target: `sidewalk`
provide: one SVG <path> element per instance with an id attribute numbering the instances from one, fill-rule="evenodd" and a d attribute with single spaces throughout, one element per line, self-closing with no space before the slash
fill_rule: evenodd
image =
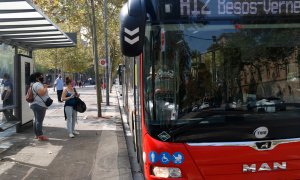
<path id="1" fill-rule="evenodd" d="M 81 133 L 74 138 L 69 138 L 66 129 L 66 121 L 64 120 L 63 103 L 58 103 L 55 92 L 49 88 L 49 95 L 54 99 L 54 103 L 47 111 L 46 117 L 44 121 L 44 134 L 48 136 L 51 140 L 44 142 L 39 141 L 34 138 L 33 131 L 31 127 L 18 134 L 12 133 L 6 137 L 1 136 L 0 145 L 0 180 L 7 180 L 15 179 L 20 180 L 86 180 L 129 180 L 133 179 L 128 154 L 118 103 L 116 90 L 113 88 L 110 98 L 110 106 L 106 106 L 105 102 L 101 104 L 102 110 L 102 118 L 97 117 L 97 111 L 96 92 L 93 86 L 90 87 L 76 88 L 87 105 L 87 112 L 78 114 L 78 123 L 75 128 Z M 105 95 L 102 99 L 105 101 Z"/>

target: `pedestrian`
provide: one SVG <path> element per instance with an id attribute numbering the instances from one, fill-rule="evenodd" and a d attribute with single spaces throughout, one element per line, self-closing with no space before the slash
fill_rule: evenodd
<path id="1" fill-rule="evenodd" d="M 44 77 L 42 73 L 38 72 L 36 72 L 30 76 L 30 80 L 33 94 L 34 100 L 31 104 L 30 102 L 30 107 L 32 110 L 34 114 L 34 119 L 33 126 L 34 132 L 36 136 L 34 137 L 41 141 L 47 141 L 48 137 L 43 135 L 43 123 L 45 116 L 47 108 L 45 104 L 46 99 L 49 97 L 48 92 L 48 86 L 47 84 L 43 84 L 44 80 Z"/>
<path id="2" fill-rule="evenodd" d="M 3 110 L 4 108 L 7 111 L 2 114 L 4 114 L 3 119 L 4 121 L 4 116 L 6 121 L 10 119 L 7 119 L 13 114 L 13 110 L 11 109 L 7 109 L 6 108 L 8 107 L 13 105 L 13 86 L 11 80 L 10 82 L 10 78 L 9 74 L 5 73 L 3 76 L 3 81 L 1 82 L 1 86 L 3 86 L 3 91 L 1 95 L 1 99 L 3 102 Z"/>
<path id="3" fill-rule="evenodd" d="M 55 81 L 54 87 L 55 85 L 57 94 L 58 102 L 63 102 L 61 99 L 62 94 L 63 90 L 63 85 L 64 85 L 61 75 L 59 75 Z"/>
<path id="4" fill-rule="evenodd" d="M 6 72 L 3 76 L 2 87 L 3 85 L 3 91 L 1 95 L 1 99 L 3 102 L 3 108 L 5 108 L 5 107 L 13 105 L 13 93 L 12 95 L 13 90 L 13 86 L 11 80 L 10 82 L 10 77 Z"/>
<path id="5" fill-rule="evenodd" d="M 67 119 L 67 130 L 70 138 L 74 138 L 75 136 L 73 135 L 79 135 L 79 131 L 75 131 L 75 124 L 77 121 L 77 111 L 74 110 L 75 102 L 76 102 L 75 97 L 79 97 L 80 96 L 72 85 L 72 79 L 71 79 L 68 77 L 67 76 L 65 81 L 66 83 L 66 87 L 63 91 L 62 96 L 62 101 L 65 101 L 64 109 L 65 117 L 66 121 Z"/>

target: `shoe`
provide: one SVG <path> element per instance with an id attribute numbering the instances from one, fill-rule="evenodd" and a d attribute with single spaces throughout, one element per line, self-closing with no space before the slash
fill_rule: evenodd
<path id="1" fill-rule="evenodd" d="M 70 133 L 69 136 L 70 138 L 74 138 L 75 137 L 74 134 Z"/>
<path id="2" fill-rule="evenodd" d="M 75 135 L 79 135 L 80 133 L 77 131 L 73 131 L 74 136 Z"/>
<path id="3" fill-rule="evenodd" d="M 40 141 L 48 141 L 50 139 L 48 137 L 41 135 L 42 136 L 38 136 L 37 139 Z"/>

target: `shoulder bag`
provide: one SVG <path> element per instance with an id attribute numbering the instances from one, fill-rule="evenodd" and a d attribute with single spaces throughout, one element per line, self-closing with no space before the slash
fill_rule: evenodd
<path id="1" fill-rule="evenodd" d="M 85 102 L 80 99 L 80 98 L 76 96 L 74 97 L 75 99 L 75 105 L 73 107 L 74 110 L 78 112 L 83 113 L 86 111 L 86 106 Z M 75 93 L 77 94 L 75 87 L 74 89 Z"/>

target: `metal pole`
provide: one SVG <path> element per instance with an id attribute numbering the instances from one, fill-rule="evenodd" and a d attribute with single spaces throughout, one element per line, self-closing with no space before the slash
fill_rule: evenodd
<path id="1" fill-rule="evenodd" d="M 100 95 L 101 97 L 101 91 L 99 75 L 98 58 L 97 38 L 96 27 L 95 13 L 94 0 L 91 0 L 92 12 L 92 19 L 93 23 L 92 28 L 93 37 L 94 53 L 94 65 L 95 71 L 96 87 L 97 99 L 98 113 L 98 117 L 102 117 L 101 110 L 101 100 Z"/>
<path id="2" fill-rule="evenodd" d="M 105 42 L 106 58 L 106 105 L 109 106 L 109 87 L 110 89 L 109 82 L 109 66 L 108 49 L 108 40 L 107 23 L 107 0 L 105 0 L 104 3 L 104 21 L 105 25 L 104 23 L 105 29 Z"/>

